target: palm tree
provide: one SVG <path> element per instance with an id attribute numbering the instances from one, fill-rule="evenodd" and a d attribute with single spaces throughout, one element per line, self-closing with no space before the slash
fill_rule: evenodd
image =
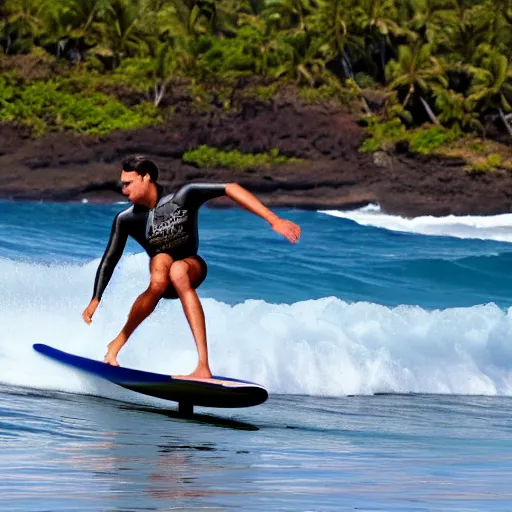
<path id="1" fill-rule="evenodd" d="M 102 29 L 104 36 L 105 45 L 107 50 L 104 54 L 112 56 L 112 68 L 116 68 L 119 64 L 122 58 L 131 53 L 136 54 L 140 51 L 140 46 L 144 38 L 144 33 L 142 25 L 140 23 L 144 13 L 145 4 L 143 0 L 111 0 L 104 17 L 104 21 Z"/>
<path id="2" fill-rule="evenodd" d="M 479 113 L 473 109 L 472 105 L 465 94 L 440 86 L 434 85 L 433 90 L 436 99 L 435 104 L 439 112 L 438 119 L 444 125 L 456 126 L 459 130 L 466 128 L 483 132 L 483 126 L 479 119 Z"/>
<path id="3" fill-rule="evenodd" d="M 454 5 L 452 0 L 408 0 L 401 5 L 406 12 L 401 12 L 399 18 L 403 21 L 407 20 L 407 28 L 411 30 L 408 34 L 409 39 L 414 40 L 419 36 L 423 38 L 423 41 L 431 44 L 435 44 L 437 36 L 447 24 L 453 23 L 455 11 L 454 10 Z"/>
<path id="4" fill-rule="evenodd" d="M 325 48 L 322 48 L 322 42 L 316 38 L 309 32 L 300 32 L 279 40 L 279 45 L 285 56 L 283 63 L 276 68 L 273 75 L 276 78 L 284 76 L 294 79 L 300 84 L 305 83 L 311 86 L 315 85 L 317 80 L 324 80 L 328 77 L 328 72 L 326 68 L 326 59 Z"/>
<path id="5" fill-rule="evenodd" d="M 452 0 L 454 8 L 445 19 L 446 23 L 443 29 L 436 34 L 437 45 L 440 51 L 447 54 L 449 61 L 453 64 L 460 62 L 470 63 L 473 59 L 478 47 L 487 40 L 488 34 L 488 27 L 483 18 L 477 0 Z"/>
<path id="6" fill-rule="evenodd" d="M 149 46 L 162 49 L 155 51 L 151 50 L 151 55 L 160 59 L 166 54 L 165 61 L 170 63 L 163 68 L 183 71 L 184 73 L 192 76 L 196 75 L 201 54 L 205 51 L 204 47 L 209 48 L 215 39 L 213 35 L 217 21 L 217 7 L 212 0 L 203 1 L 191 0 L 174 0 L 172 4 L 167 3 L 156 13 L 158 30 L 156 31 L 157 37 L 150 37 L 153 41 Z M 173 65 L 170 64 L 171 53 Z M 203 43 L 208 39 L 208 45 Z"/>
<path id="7" fill-rule="evenodd" d="M 417 96 L 427 114 L 433 123 L 440 124 L 423 96 L 431 93 L 434 85 L 439 84 L 444 87 L 448 87 L 448 82 L 445 76 L 443 67 L 438 59 L 431 54 L 431 46 L 428 44 L 422 44 L 421 41 L 417 41 L 411 46 L 401 45 L 398 50 L 398 61 L 391 60 L 386 67 L 386 71 L 391 81 L 389 85 L 389 89 L 400 90 L 406 89 L 407 93 L 403 102 L 403 107 L 407 107 L 410 101 Z"/>
<path id="8" fill-rule="evenodd" d="M 510 51 L 512 44 L 512 20 L 506 18 L 509 10 L 512 14 L 512 0 L 486 0 L 478 6 L 479 17 L 482 24 L 487 27 L 487 35 L 486 39 L 489 44 L 496 47 L 496 50 L 504 52 Z"/>
<path id="9" fill-rule="evenodd" d="M 369 38 L 369 47 L 373 48 L 377 45 L 380 58 L 381 80 L 384 84 L 386 81 L 385 69 L 387 60 L 386 55 L 386 44 L 389 43 L 389 34 L 402 34 L 402 30 L 398 24 L 397 12 L 395 0 L 359 0 L 354 12 L 354 19 L 359 29 L 363 32 L 364 36 Z"/>
<path id="10" fill-rule="evenodd" d="M 46 4 L 39 0 L 5 0 L 3 7 L 5 15 L 3 22 L 7 42 L 6 47 L 6 54 L 12 52 L 27 51 L 31 49 L 35 41 L 40 35 L 44 33 L 44 25 L 43 16 Z"/>
<path id="11" fill-rule="evenodd" d="M 168 90 L 172 78 L 179 66 L 179 60 L 173 51 L 172 44 L 168 42 L 161 43 L 158 49 L 156 58 L 153 62 L 153 70 L 152 74 L 154 83 L 154 98 L 153 103 L 155 107 L 158 107 Z"/>
<path id="12" fill-rule="evenodd" d="M 45 14 L 46 36 L 44 40 L 45 45 L 54 46 L 58 58 L 64 49 L 73 55 L 73 60 L 83 61 L 85 51 L 99 44 L 101 40 L 100 24 L 109 6 L 109 0 L 65 0 L 61 2 L 50 2 Z"/>
<path id="13" fill-rule="evenodd" d="M 278 17 L 280 28 L 285 29 L 296 28 L 300 31 L 305 31 L 305 21 L 307 14 L 313 12 L 317 6 L 315 0 L 265 0 L 265 7 L 262 14 L 268 16 L 273 16 Z"/>
<path id="14" fill-rule="evenodd" d="M 326 47 L 326 59 L 340 62 L 344 77 L 353 78 L 353 68 L 349 54 L 349 50 L 353 50 L 356 54 L 361 51 L 364 45 L 364 41 L 362 37 L 357 36 L 354 32 L 354 27 L 350 15 L 350 10 L 347 5 L 346 0 L 319 0 L 318 8 L 312 14 L 307 17 L 307 25 L 315 34 Z"/>
<path id="15" fill-rule="evenodd" d="M 512 137 L 512 129 L 506 119 L 504 112 L 512 112 L 512 65 L 507 57 L 501 54 L 490 47 L 487 47 L 482 50 L 478 66 L 471 66 L 470 69 L 473 75 L 473 82 L 469 92 L 468 102 L 480 111 L 493 110 L 498 113 L 511 137 Z"/>

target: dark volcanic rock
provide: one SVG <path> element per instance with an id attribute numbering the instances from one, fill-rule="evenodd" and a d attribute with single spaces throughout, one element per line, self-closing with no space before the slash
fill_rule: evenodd
<path id="1" fill-rule="evenodd" d="M 464 171 L 462 161 L 412 157 L 405 148 L 394 156 L 386 153 L 363 154 L 358 151 L 364 136 L 354 117 L 340 109 L 324 106 L 309 106 L 294 102 L 270 102 L 253 101 L 245 103 L 238 113 L 178 111 L 162 125 L 130 132 L 117 132 L 102 138 L 54 133 L 33 141 L 11 125 L 0 125 L 0 163 L 1 169 L 0 198 L 73 201 L 85 199 L 92 201 L 113 201 L 121 198 L 117 185 L 122 159 L 129 155 L 142 153 L 155 160 L 161 170 L 160 182 L 169 191 L 189 181 L 237 182 L 257 194 L 266 205 L 318 209 L 340 209 L 355 208 L 376 201 L 388 212 L 408 216 L 426 215 L 469 214 L 486 215 L 512 211 L 512 177 L 508 172 L 478 173 Z M 184 152 L 201 144 L 251 153 L 263 152 L 276 148 L 286 156 L 301 158 L 303 162 L 270 168 L 252 169 L 244 172 L 224 169 L 199 169 L 183 163 L 181 158 Z M 232 203 L 223 197 L 212 204 L 222 208 Z"/>

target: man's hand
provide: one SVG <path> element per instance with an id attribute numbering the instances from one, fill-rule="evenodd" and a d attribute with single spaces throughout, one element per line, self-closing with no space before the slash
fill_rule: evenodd
<path id="1" fill-rule="evenodd" d="M 92 323 L 92 318 L 99 304 L 99 300 L 97 298 L 93 298 L 82 314 L 82 317 L 84 321 L 88 324 Z"/>
<path id="2" fill-rule="evenodd" d="M 297 224 L 285 219 L 279 218 L 272 223 L 272 227 L 274 231 L 282 235 L 286 238 L 292 243 L 296 243 L 299 239 L 301 234 L 301 228 Z"/>

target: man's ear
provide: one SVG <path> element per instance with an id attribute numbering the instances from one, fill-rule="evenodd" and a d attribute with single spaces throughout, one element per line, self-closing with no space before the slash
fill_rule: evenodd
<path id="1" fill-rule="evenodd" d="M 143 176 L 143 180 L 147 182 L 151 181 L 151 177 L 149 173 L 147 173 Z"/>

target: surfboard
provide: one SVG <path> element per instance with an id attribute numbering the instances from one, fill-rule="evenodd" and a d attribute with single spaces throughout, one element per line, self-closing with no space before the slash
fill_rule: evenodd
<path id="1" fill-rule="evenodd" d="M 171 401 L 178 402 L 180 413 L 192 414 L 194 405 L 207 407 L 226 408 L 235 408 L 256 406 L 266 401 L 268 394 L 267 390 L 262 386 L 253 382 L 226 377 L 216 376 L 210 379 L 183 379 L 155 373 L 122 367 L 115 367 L 96 360 L 68 353 L 44 344 L 34 344 L 33 348 L 39 353 L 54 360 L 74 368 L 102 378 L 122 387 L 143 394 Z"/>

